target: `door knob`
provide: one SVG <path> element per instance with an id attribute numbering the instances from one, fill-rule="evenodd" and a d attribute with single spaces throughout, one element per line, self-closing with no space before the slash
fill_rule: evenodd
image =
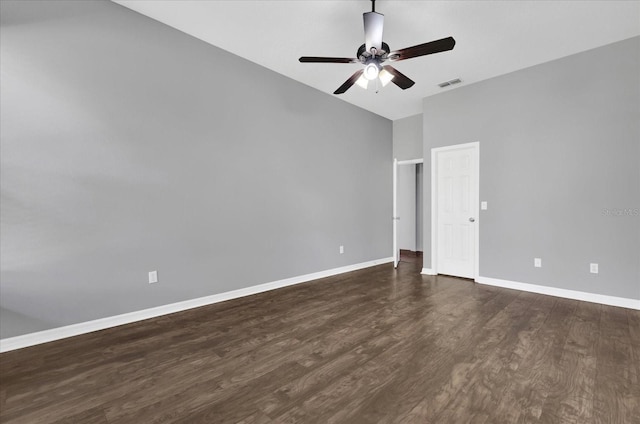
<path id="1" fill-rule="evenodd" d="M 471 222 L 475 222 L 475 219 L 472 217 L 470 217 L 469 220 Z"/>

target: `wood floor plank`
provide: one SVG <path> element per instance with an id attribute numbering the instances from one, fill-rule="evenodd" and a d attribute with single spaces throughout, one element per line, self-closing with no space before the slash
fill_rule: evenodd
<path id="1" fill-rule="evenodd" d="M 54 422 L 54 424 L 78 424 L 82 423 L 101 424 L 109 424 L 103 409 L 100 407 L 90 409 L 86 410 L 73 415 L 66 416 Z"/>
<path id="2" fill-rule="evenodd" d="M 635 372 L 636 380 L 640 380 L 640 311 L 626 309 L 629 327 L 630 340 L 632 355 L 632 363 L 630 366 L 634 368 Z M 632 387 L 635 389 L 634 394 L 636 401 L 634 404 L 631 415 L 636 422 L 640 422 L 640 381 Z"/>
<path id="3" fill-rule="evenodd" d="M 431 352 L 437 348 L 431 345 L 443 339 L 442 335 L 456 332 L 450 330 L 462 322 L 466 322 L 466 317 L 459 314 L 454 314 L 445 319 L 446 313 L 456 306 L 460 306 L 460 300 L 453 298 L 449 304 L 445 302 L 437 305 L 436 314 L 427 313 L 424 317 L 408 326 L 403 326 L 405 333 L 401 339 L 403 342 L 393 348 L 408 348 L 412 353 L 406 356 L 404 364 L 388 383 L 381 387 L 375 389 L 376 395 L 371 395 L 366 399 L 357 399 L 356 402 L 336 412 L 337 416 L 332 418 L 336 421 L 338 415 L 347 422 L 352 422 L 356 419 L 365 423 L 372 408 L 376 408 L 380 398 L 390 399 L 388 391 L 389 386 L 395 379 L 403 380 L 406 376 L 402 370 L 408 370 L 411 374 L 419 373 L 420 369 L 407 362 L 412 356 L 416 355 L 423 359 L 422 351 Z M 308 415 L 313 416 L 319 413 L 314 407 L 320 405 L 323 414 L 327 414 L 327 420 L 331 415 L 326 411 L 330 409 L 326 403 L 319 403 L 312 398 L 303 401 Z M 338 389 L 330 386 L 325 389 L 326 394 L 320 393 L 328 398 Z M 390 365 L 381 357 L 376 359 L 375 363 L 382 367 L 386 367 Z M 438 363 L 434 355 L 430 355 L 432 365 L 438 370 Z M 450 356 L 451 352 L 447 346 L 443 346 L 438 350 L 448 352 L 443 356 Z M 394 410 L 388 409 L 388 415 L 394 415 Z M 339 381 L 335 383 L 338 387 L 342 387 Z M 404 346 L 409 341 L 412 346 Z M 344 378 L 354 378 L 353 374 Z M 422 346 L 420 340 L 427 344 Z M 338 397 L 337 402 L 343 402 Z M 389 404 L 398 405 L 390 401 Z M 350 411 L 346 415 L 344 411 Z"/>
<path id="4" fill-rule="evenodd" d="M 594 403 L 594 424 L 611 424 L 640 422 L 640 418 L 637 414 L 640 401 L 640 385 L 636 372 L 637 368 L 633 366 L 634 356 L 631 341 L 628 316 L 625 309 L 603 305 L 600 324 L 601 328 L 599 341 L 597 348 L 596 381 Z"/>
<path id="5" fill-rule="evenodd" d="M 529 423 L 540 422 L 545 403 L 554 389 L 554 385 L 557 381 L 557 375 L 561 372 L 558 362 L 561 358 L 569 328 L 570 323 L 577 305 L 576 301 L 558 298 L 554 299 L 547 298 L 544 300 L 553 302 L 553 306 L 544 322 L 531 341 L 530 346 L 535 347 L 522 359 L 516 372 L 510 375 L 508 379 L 509 383 L 505 391 L 505 397 L 519 406 L 517 422 Z M 507 410 L 511 407 L 507 404 L 501 404 L 501 411 Z"/>
<path id="6" fill-rule="evenodd" d="M 543 324 L 549 312 L 549 305 L 545 308 L 536 304 L 539 298 L 526 293 L 520 293 L 513 301 L 499 311 L 462 343 L 455 347 L 456 356 L 449 375 L 445 375 L 434 396 L 428 396 L 415 406 L 406 417 L 399 418 L 396 422 L 402 422 L 406 419 L 416 422 L 457 422 L 465 419 L 458 414 L 472 415 L 475 421 L 482 421 L 481 413 L 490 408 L 495 409 L 494 403 L 509 380 L 505 375 L 505 369 L 517 368 L 520 358 L 517 353 L 529 344 L 529 339 Z M 437 401 L 426 404 L 428 398 L 433 398 Z"/>
<path id="7" fill-rule="evenodd" d="M 420 275 L 420 261 L 402 261 L 398 269 L 383 265 L 11 352 L 0 354 L 0 422 L 5 423 L 236 423 L 255 424 L 320 422 L 327 423 L 447 423 L 451 422 L 496 423 L 640 423 L 640 312 L 481 285 L 453 277 Z"/>
<path id="8" fill-rule="evenodd" d="M 540 420 L 542 422 L 560 422 L 580 424 L 588 424 L 593 422 L 593 407 L 597 357 L 596 352 L 597 343 L 600 336 L 599 326 L 601 310 L 600 305 L 589 303 L 579 303 L 569 325 L 569 330 L 562 354 L 557 365 L 557 371 L 551 391 L 545 402 Z"/>
<path id="9" fill-rule="evenodd" d="M 379 419 L 379 411 L 388 411 L 389 418 L 379 422 L 393 422 L 393 416 L 405 421 L 407 415 L 424 396 L 431 397 L 439 396 L 451 373 L 451 366 L 462 353 L 482 337 L 481 330 L 492 317 L 489 311 L 493 309 L 496 314 L 503 309 L 505 304 L 513 300 L 516 295 L 512 293 L 503 293 L 486 298 L 484 303 L 478 304 L 485 313 L 480 315 L 475 308 L 469 309 L 467 313 L 460 315 L 456 312 L 453 316 L 458 316 L 457 320 L 451 321 L 452 326 L 440 327 L 432 323 L 420 331 L 426 336 L 426 343 L 422 349 L 415 349 L 414 353 L 407 358 L 406 364 L 390 383 L 377 395 L 366 400 L 355 414 L 364 422 L 373 422 Z M 457 369 L 452 374 L 458 374 L 461 369 Z M 423 355 L 424 351 L 428 351 L 430 355 Z M 465 309 L 462 301 L 460 309 Z M 451 337 L 443 336 L 448 333 Z M 429 419 L 423 416 L 422 420 Z"/>

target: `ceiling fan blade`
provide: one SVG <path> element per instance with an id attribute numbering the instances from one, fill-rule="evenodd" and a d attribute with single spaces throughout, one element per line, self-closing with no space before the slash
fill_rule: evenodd
<path id="1" fill-rule="evenodd" d="M 452 50 L 455 45 L 455 41 L 452 36 L 442 39 L 394 51 L 389 54 L 389 60 L 394 61 L 398 61 L 431 54 Z"/>
<path id="2" fill-rule="evenodd" d="M 352 86 L 353 86 L 363 73 L 363 69 L 361 69 L 356 72 L 337 89 L 334 93 L 335 94 L 341 94 L 345 92 Z"/>
<path id="3" fill-rule="evenodd" d="M 363 14 L 364 23 L 365 41 L 366 51 L 371 53 L 371 48 L 374 47 L 378 50 L 381 50 L 382 46 L 384 15 L 376 12 L 368 12 Z"/>
<path id="4" fill-rule="evenodd" d="M 299 62 L 304 63 L 359 63 L 358 59 L 352 58 L 348 58 L 326 57 L 314 57 L 304 56 L 299 58 Z"/>
<path id="5" fill-rule="evenodd" d="M 382 67 L 388 72 L 393 75 L 392 82 L 400 88 L 404 90 L 412 86 L 416 83 L 396 69 L 389 65 L 386 65 Z"/>

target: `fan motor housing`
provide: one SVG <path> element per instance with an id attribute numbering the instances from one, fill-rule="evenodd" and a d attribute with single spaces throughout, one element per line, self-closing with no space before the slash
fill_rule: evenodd
<path id="1" fill-rule="evenodd" d="M 366 51 L 366 47 L 364 43 L 358 48 L 356 56 L 362 63 L 366 63 L 368 59 L 372 57 L 371 53 Z M 390 51 L 390 48 L 388 44 L 382 41 L 382 49 L 377 52 L 376 56 L 386 59 L 387 55 Z"/>

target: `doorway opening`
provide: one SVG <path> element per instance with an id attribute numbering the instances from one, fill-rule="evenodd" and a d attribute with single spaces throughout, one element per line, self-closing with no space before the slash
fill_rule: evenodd
<path id="1" fill-rule="evenodd" d="M 401 161 L 394 160 L 394 227 L 393 231 L 394 245 L 394 266 L 397 267 L 400 262 L 422 263 L 423 241 L 423 159 Z"/>

